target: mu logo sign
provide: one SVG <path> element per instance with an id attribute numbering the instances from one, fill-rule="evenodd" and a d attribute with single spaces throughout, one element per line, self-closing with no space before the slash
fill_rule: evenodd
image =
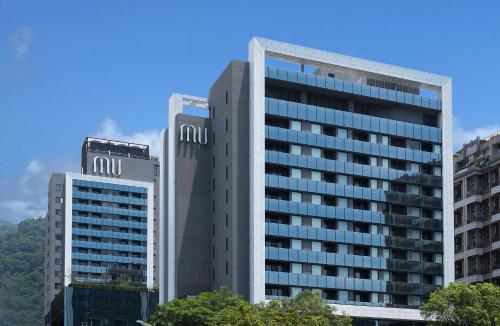
<path id="1" fill-rule="evenodd" d="M 180 127 L 180 142 L 186 141 L 184 142 L 190 143 L 188 142 L 198 143 L 202 145 L 206 145 L 208 140 L 207 137 L 207 128 L 203 128 L 204 133 L 202 133 L 202 128 L 200 127 L 195 127 L 194 125 L 182 124 Z"/>
<path id="2" fill-rule="evenodd" d="M 95 156 L 93 161 L 94 165 L 93 166 L 93 170 L 94 174 L 98 173 L 102 175 L 103 174 L 116 176 L 120 176 L 121 174 L 121 159 L 118 159 L 116 164 L 114 157 L 110 159 L 110 158 L 99 156 Z"/>

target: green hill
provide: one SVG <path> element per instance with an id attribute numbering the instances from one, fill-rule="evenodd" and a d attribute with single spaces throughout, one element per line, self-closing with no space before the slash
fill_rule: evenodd
<path id="1" fill-rule="evenodd" d="M 16 227 L 16 224 L 13 223 L 3 219 L 0 219 L 0 235 L 2 235 L 12 230 Z"/>
<path id="2" fill-rule="evenodd" d="M 46 218 L 23 220 L 17 227 L 10 230 L 0 236 L 0 326 L 43 325 L 43 303 L 44 259 L 46 222 Z"/>

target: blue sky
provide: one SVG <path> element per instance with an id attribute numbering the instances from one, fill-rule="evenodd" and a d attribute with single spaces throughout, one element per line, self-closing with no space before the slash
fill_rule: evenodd
<path id="1" fill-rule="evenodd" d="M 0 1 L 0 217 L 14 220 L 44 213 L 46 202 L 46 185 L 50 171 L 78 170 L 80 147 L 85 136 L 94 135 L 148 142 L 155 141 L 157 133 L 166 126 L 166 108 L 168 98 L 173 91 L 203 96 L 230 59 L 246 60 L 248 40 L 255 35 L 451 76 L 453 80 L 453 96 L 456 142 L 460 144 L 477 134 L 484 136 L 500 127 L 500 98 L 498 77 L 500 73 L 500 6 L 498 1 L 179 1 Z"/>

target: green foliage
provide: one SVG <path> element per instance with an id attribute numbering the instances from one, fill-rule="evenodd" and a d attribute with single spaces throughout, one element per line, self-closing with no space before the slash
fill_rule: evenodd
<path id="1" fill-rule="evenodd" d="M 247 302 L 240 297 L 232 294 L 226 286 L 212 292 L 202 293 L 198 296 L 174 300 L 167 304 L 159 306 L 157 311 L 152 317 L 150 322 L 155 326 L 200 325 L 214 326 L 218 325 L 259 326 L 292 326 L 307 325 L 311 326 L 334 325 L 344 326 L 351 325 L 351 319 L 345 315 L 339 316 L 334 314 L 334 308 L 324 303 L 319 295 L 306 291 L 300 293 L 297 297 L 280 301 L 272 301 L 266 304 L 258 304 L 254 305 Z"/>
<path id="2" fill-rule="evenodd" d="M 232 295 L 227 286 L 215 291 L 202 293 L 197 296 L 174 300 L 165 305 L 161 305 L 152 317 L 150 322 L 154 325 L 210 325 L 212 321 L 216 319 L 216 314 L 229 307 L 238 306 L 246 302 L 240 297 Z"/>
<path id="3" fill-rule="evenodd" d="M 0 326 L 31 325 L 43 325 L 44 267 L 46 218 L 26 220 L 20 223 L 18 227 L 0 236 Z"/>
<path id="4" fill-rule="evenodd" d="M 16 224 L 15 224 L 3 219 L 0 219 L 0 235 L 3 235 L 16 228 Z"/>
<path id="5" fill-rule="evenodd" d="M 145 286 L 139 286 L 131 285 L 126 283 L 112 284 L 102 284 L 92 283 L 78 282 L 73 280 L 69 286 L 71 287 L 78 288 L 106 289 L 111 290 L 119 290 L 139 292 L 158 292 L 157 288 L 148 288 Z"/>
<path id="6" fill-rule="evenodd" d="M 279 316 L 279 325 L 309 325 L 313 326 L 328 325 L 351 325 L 351 319 L 346 315 L 339 316 L 334 314 L 335 311 L 333 307 L 323 302 L 320 296 L 309 291 L 303 291 L 294 298 L 287 299 L 282 301 L 281 304 Z"/>
<path id="7" fill-rule="evenodd" d="M 261 307 L 256 305 L 252 305 L 244 301 L 243 301 L 236 305 L 231 305 L 215 313 L 215 315 L 211 319 L 208 324 L 212 326 L 220 325 L 229 326 L 233 325 L 242 326 L 261 326 L 265 325 L 261 313 Z"/>
<path id="8" fill-rule="evenodd" d="M 466 325 L 483 326 L 500 325 L 500 288 L 488 283 L 469 284 L 465 283 L 453 283 L 445 288 L 441 288 L 432 293 L 428 301 L 422 305 L 421 310 L 422 316 L 429 321 L 434 320 L 433 324 L 438 325 Z"/>

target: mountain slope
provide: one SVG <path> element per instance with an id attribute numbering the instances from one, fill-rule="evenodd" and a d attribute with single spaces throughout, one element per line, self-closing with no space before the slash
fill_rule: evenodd
<path id="1" fill-rule="evenodd" d="M 43 325 L 43 302 L 44 258 L 46 222 L 46 218 L 23 220 L 16 228 L 0 236 L 0 326 Z"/>
<path id="2" fill-rule="evenodd" d="M 16 224 L 13 223 L 3 219 L 0 219 L 0 235 L 2 235 L 12 230 L 16 227 Z"/>

